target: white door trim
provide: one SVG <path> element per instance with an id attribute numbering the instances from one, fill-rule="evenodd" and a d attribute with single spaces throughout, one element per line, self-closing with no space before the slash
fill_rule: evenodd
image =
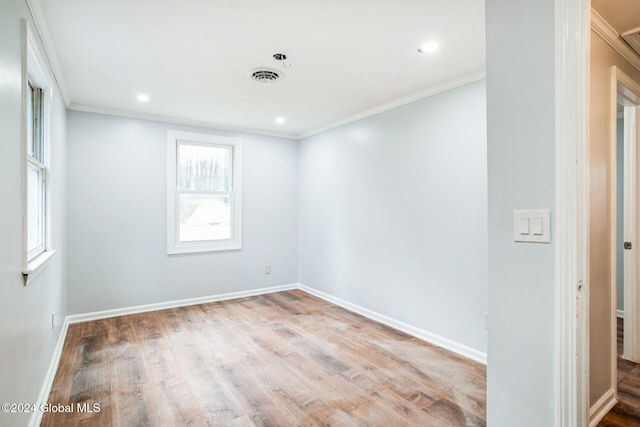
<path id="1" fill-rule="evenodd" d="M 588 411 L 587 393 L 588 385 L 587 369 L 588 364 L 586 315 L 587 301 L 584 295 L 587 291 L 586 257 L 587 185 L 586 167 L 587 125 L 588 46 L 590 26 L 590 0 L 555 0 L 555 70 L 556 92 L 555 108 L 556 126 L 556 195 L 555 232 L 556 258 L 555 262 L 556 304 L 556 426 L 580 427 L 587 425 Z"/>
<path id="2" fill-rule="evenodd" d="M 636 328 L 632 325 L 637 325 L 638 306 L 635 301 L 637 290 L 636 260 L 637 246 L 640 242 L 636 233 L 636 183 L 637 177 L 636 173 L 637 157 L 635 138 L 635 133 L 626 136 L 630 120 L 625 107 L 625 125 L 623 165 L 624 172 L 623 187 L 624 194 L 623 199 L 623 241 L 632 243 L 632 249 L 623 251 L 624 266 L 623 272 L 617 271 L 616 274 L 623 274 L 624 288 L 623 292 L 624 306 L 627 310 L 626 317 L 624 321 L 623 358 L 638 363 L 638 343 L 633 332 Z M 612 120 L 612 141 L 616 142 L 617 149 L 617 114 Z M 616 296 L 612 300 L 617 304 L 617 280 L 612 287 Z M 622 242 L 616 241 L 615 247 L 617 251 Z M 617 318 L 617 306 L 614 307 Z M 632 120 L 635 127 L 635 116 Z"/>

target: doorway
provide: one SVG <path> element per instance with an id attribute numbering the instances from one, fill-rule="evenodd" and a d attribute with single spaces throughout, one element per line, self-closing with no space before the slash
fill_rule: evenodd
<path id="1" fill-rule="evenodd" d="M 612 176 L 611 229 L 611 321 L 611 384 L 612 410 L 606 414 L 599 425 L 617 425 L 614 421 L 626 421 L 635 426 L 639 420 L 637 402 L 640 397 L 640 389 L 636 386 L 640 380 L 640 300 L 639 272 L 640 260 L 640 198 L 638 194 L 640 190 L 640 175 L 638 168 L 640 164 L 640 151 L 637 144 L 640 133 L 640 86 L 615 66 L 612 70 L 610 130 L 611 134 L 611 169 L 616 175 Z M 591 425 L 600 420 L 593 419 Z"/>
<path id="2" fill-rule="evenodd" d="M 638 219 L 638 203 L 640 199 L 636 194 L 640 190 L 638 169 L 640 152 L 637 148 L 637 141 L 640 107 L 640 86 L 619 70 L 614 69 L 616 81 L 615 94 L 616 98 L 615 112 L 612 116 L 612 143 L 615 144 L 617 177 L 616 196 L 616 224 L 615 265 L 616 277 L 612 301 L 616 302 L 612 313 L 615 317 L 622 318 L 623 322 L 615 321 L 616 330 L 612 337 L 617 337 L 619 331 L 622 336 L 622 358 L 640 364 L 640 291 L 638 287 L 638 267 L 640 263 L 639 253 L 640 237 L 640 225 Z M 611 346 L 617 348 L 617 338 Z M 612 355 L 617 356 L 617 350 Z"/>

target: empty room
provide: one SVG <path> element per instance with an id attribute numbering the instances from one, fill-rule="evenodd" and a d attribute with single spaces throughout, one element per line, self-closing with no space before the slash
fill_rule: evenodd
<path id="1" fill-rule="evenodd" d="M 640 67 L 632 21 L 619 18 L 640 11 L 633 1 L 597 2 L 570 0 L 514 1 L 510 0 L 180 1 L 0 0 L 0 406 L 1 426 L 514 426 L 633 425 L 639 418 L 626 385 L 616 385 L 616 316 L 615 221 L 604 227 L 597 221 L 619 213 L 613 203 L 616 150 L 616 121 L 603 120 L 624 110 L 625 122 L 635 123 Z M 625 374 L 633 375 L 634 301 L 625 298 Z M 630 125 L 617 132 L 635 139 Z"/>

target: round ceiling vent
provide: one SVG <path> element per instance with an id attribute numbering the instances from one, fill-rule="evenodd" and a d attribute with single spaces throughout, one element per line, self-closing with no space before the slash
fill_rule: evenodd
<path id="1" fill-rule="evenodd" d="M 250 79 L 257 82 L 262 83 L 270 84 L 275 83 L 280 80 L 284 77 L 284 73 L 281 71 L 276 69 L 264 67 L 258 67 L 250 70 L 247 74 Z"/>

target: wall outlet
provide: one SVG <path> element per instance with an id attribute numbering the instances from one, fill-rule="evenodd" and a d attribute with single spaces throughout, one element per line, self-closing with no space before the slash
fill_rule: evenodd
<path id="1" fill-rule="evenodd" d="M 271 274 L 271 266 L 270 264 L 266 264 L 265 267 L 265 275 L 267 275 Z"/>
<path id="2" fill-rule="evenodd" d="M 55 311 L 52 311 L 51 318 L 51 326 L 52 330 L 55 330 Z"/>

